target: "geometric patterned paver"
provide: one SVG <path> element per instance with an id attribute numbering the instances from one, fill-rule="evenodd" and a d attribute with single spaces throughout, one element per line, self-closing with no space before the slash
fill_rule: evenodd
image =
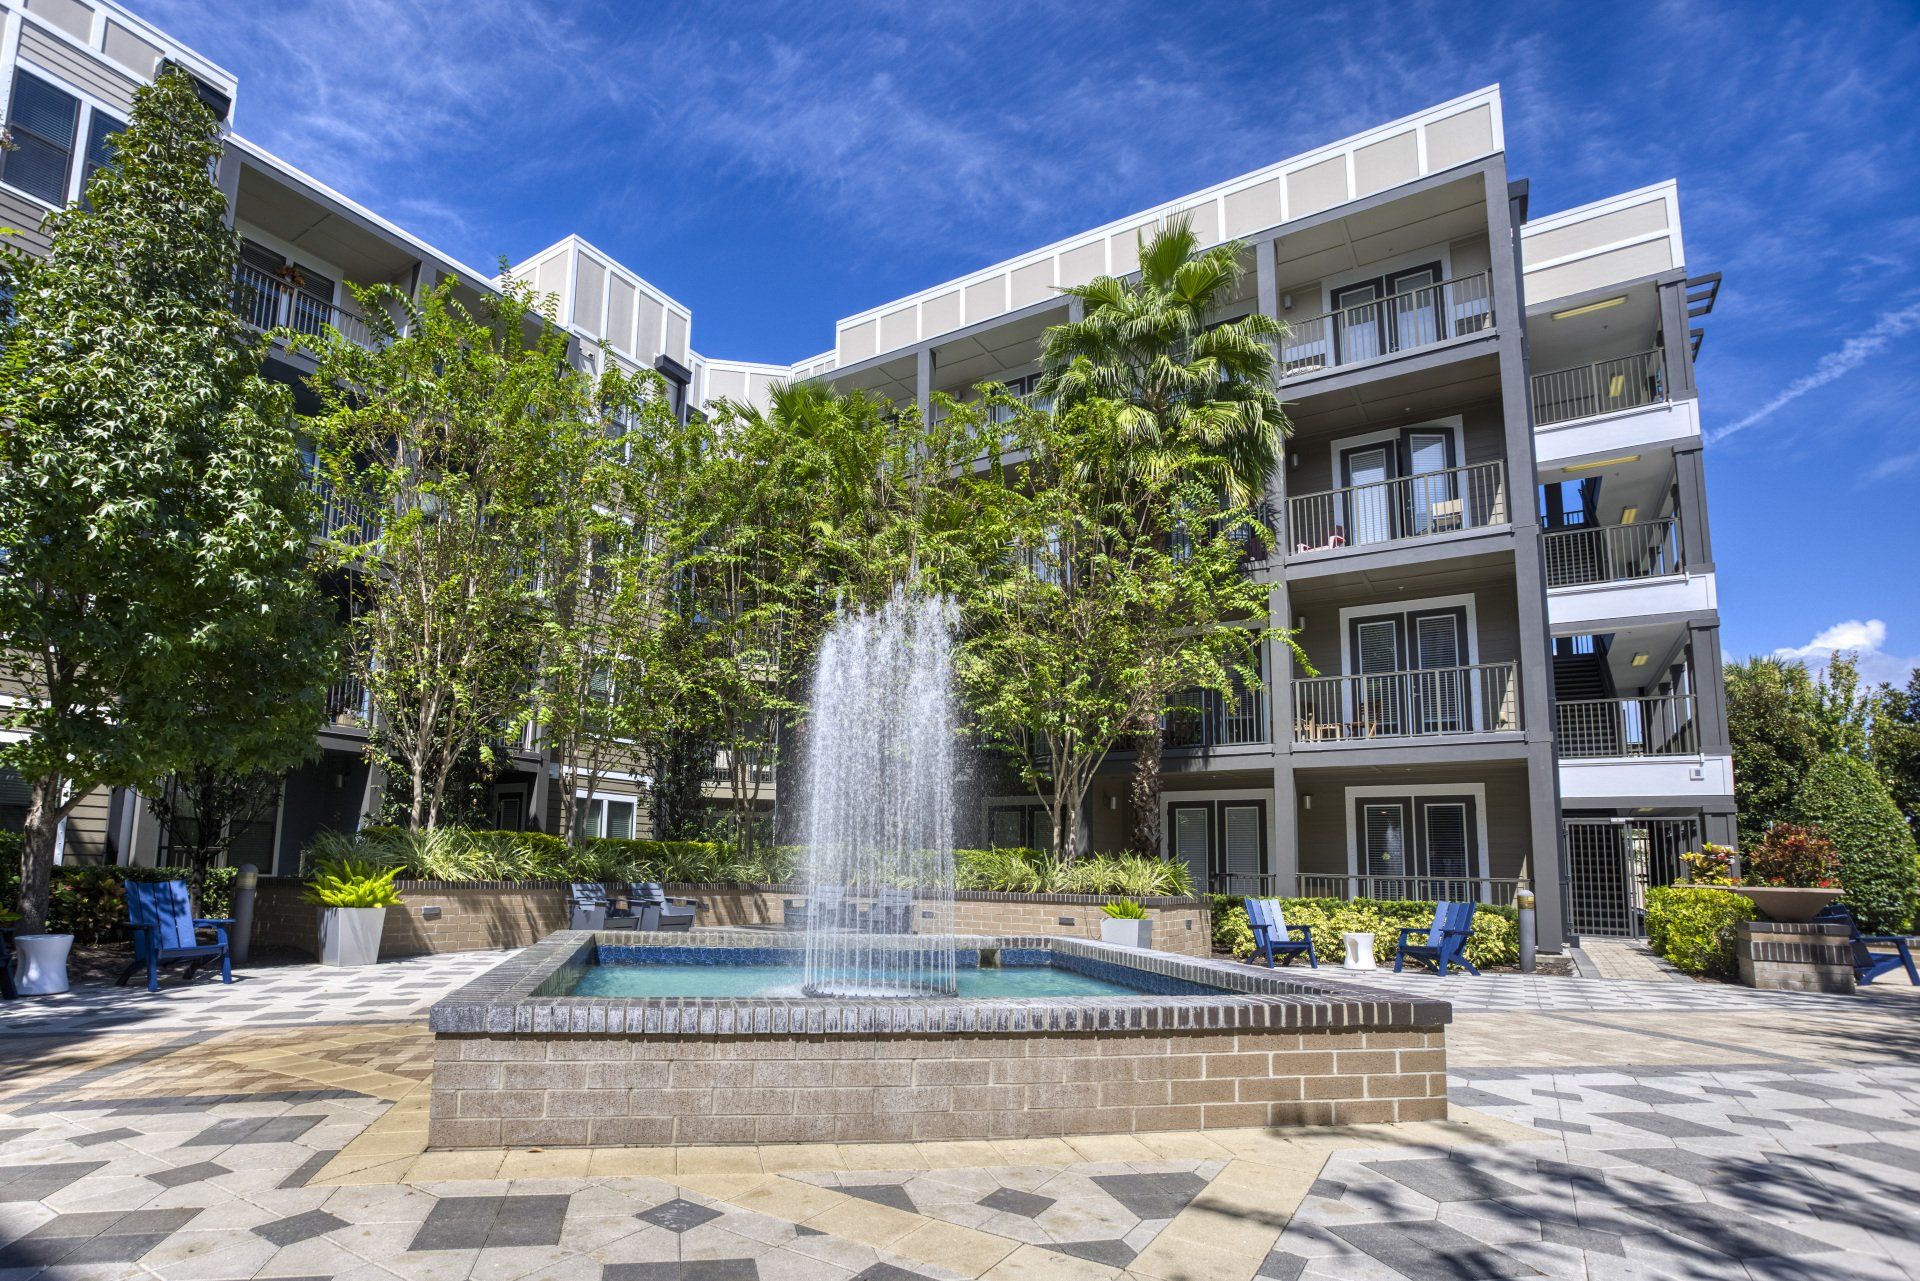
<path id="1" fill-rule="evenodd" d="M 217 1177 L 231 1172 L 228 1168 L 212 1162 L 203 1161 L 190 1165 L 172 1168 L 151 1173 L 145 1177 L 163 1187 L 172 1188 Z"/>
<path id="2" fill-rule="evenodd" d="M 182 1147 L 294 1142 L 325 1117 L 310 1115 L 233 1118 L 222 1120 L 182 1143 Z"/>
<path id="3" fill-rule="evenodd" d="M 1332 1227 L 1334 1235 L 1412 1281 L 1474 1281 L 1479 1278 L 1537 1276 L 1539 1270 L 1440 1222 L 1393 1222 Z"/>
<path id="4" fill-rule="evenodd" d="M 570 1198 L 567 1194 L 531 1195 L 454 1196 L 439 1198 L 409 1245 L 409 1251 L 484 1249 L 524 1246 L 551 1246 L 559 1243 Z"/>
<path id="5" fill-rule="evenodd" d="M 600 1275 L 602 1281 L 759 1281 L 761 1274 L 754 1259 L 702 1259 L 679 1261 L 618 1264 L 606 1265 Z"/>
<path id="6" fill-rule="evenodd" d="M 875 1203 L 911 1213 L 918 1213 L 918 1209 L 904 1188 L 898 1184 L 843 1185 L 837 1189 L 842 1193 Z"/>
<path id="7" fill-rule="evenodd" d="M 1047 1245 L 1046 1249 L 1116 1268 L 1124 1268 L 1136 1257 L 1137 1251 L 1123 1240 L 1111 1239 L 1107 1240 L 1073 1242 L 1058 1242 Z"/>
<path id="8" fill-rule="evenodd" d="M 32 1165 L 20 1164 L 7 1168 L 6 1163 L 0 1163 L 0 1202 L 23 1202 L 40 1201 L 52 1196 L 87 1175 L 106 1167 L 107 1161 L 86 1161 Z"/>
<path id="9" fill-rule="evenodd" d="M 1140 1220 L 1172 1219 L 1207 1187 L 1208 1180 L 1191 1173 L 1167 1173 L 1163 1174 L 1096 1175 L 1092 1181 Z"/>
<path id="10" fill-rule="evenodd" d="M 1013 1188 L 1001 1187 L 989 1193 L 978 1201 L 979 1205 L 998 1211 L 1036 1218 L 1057 1203 L 1056 1199 Z"/>
<path id="11" fill-rule="evenodd" d="M 1385 1175 L 1422 1196 L 1437 1202 L 1471 1201 L 1524 1196 L 1527 1190 L 1473 1168 L 1465 1163 L 1442 1158 L 1429 1159 L 1371 1162 L 1366 1167 Z"/>
<path id="12" fill-rule="evenodd" d="M 253 1232 L 276 1245 L 282 1247 L 310 1239 L 347 1226 L 347 1222 L 323 1210 L 313 1210 L 254 1227 Z"/>
<path id="13" fill-rule="evenodd" d="M 720 1217 L 720 1212 L 682 1198 L 676 1198 L 639 1213 L 636 1217 L 649 1223 L 676 1233 L 684 1233 Z"/>
<path id="14" fill-rule="evenodd" d="M 131 1263 L 137 1261 L 200 1213 L 199 1209 L 164 1209 L 160 1210 L 112 1211 L 62 1214 L 40 1225 L 20 1238 L 0 1248 L 0 1256 L 9 1268 L 60 1267 L 71 1268 L 86 1264 Z"/>

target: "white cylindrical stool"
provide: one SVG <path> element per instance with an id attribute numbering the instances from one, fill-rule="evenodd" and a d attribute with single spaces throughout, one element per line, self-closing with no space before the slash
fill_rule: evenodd
<path id="1" fill-rule="evenodd" d="M 69 989 L 67 962 L 73 939 L 72 934 L 24 934 L 14 936 L 12 945 L 14 953 L 15 986 L 21 996 L 65 993 Z"/>
<path id="2" fill-rule="evenodd" d="M 1345 951 L 1343 968 L 1357 970 L 1371 970 L 1375 968 L 1374 949 L 1374 934 L 1369 932 L 1349 932 L 1342 935 Z"/>

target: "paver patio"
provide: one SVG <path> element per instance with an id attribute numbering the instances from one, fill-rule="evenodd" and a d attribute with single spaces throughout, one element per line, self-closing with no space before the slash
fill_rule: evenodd
<path id="1" fill-rule="evenodd" d="M 1920 1278 L 1920 992 L 1879 986 L 1856 998 L 1759 993 L 1713 985 L 1501 976 L 1478 980 L 1366 974 L 1363 985 L 1446 995 L 1459 1006 L 1449 1045 L 1455 1119 L 1447 1124 L 981 1143 L 424 1153 L 431 1043 L 419 1012 L 499 957 L 468 953 L 346 972 L 294 966 L 130 1000 L 120 989 L 0 1006 L 0 1278 L 608 1278 L 1159 1278 L 1751 1277 Z"/>

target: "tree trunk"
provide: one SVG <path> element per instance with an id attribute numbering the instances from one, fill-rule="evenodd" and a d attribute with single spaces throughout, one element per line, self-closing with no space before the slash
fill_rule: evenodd
<path id="1" fill-rule="evenodd" d="M 1161 805 L 1162 785 L 1162 740 L 1157 724 L 1136 737 L 1136 753 L 1129 782 L 1129 846 L 1133 853 L 1156 858 L 1162 851 Z"/>
<path id="2" fill-rule="evenodd" d="M 15 927 L 18 934 L 45 933 L 49 909 L 50 881 L 62 812 L 61 795 L 65 781 L 57 773 L 32 779 L 22 841 L 20 890 L 16 908 L 20 918 Z"/>

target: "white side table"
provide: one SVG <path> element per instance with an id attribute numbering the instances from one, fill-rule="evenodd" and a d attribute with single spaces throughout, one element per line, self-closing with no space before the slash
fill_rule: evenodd
<path id="1" fill-rule="evenodd" d="M 1374 934 L 1369 932 L 1347 932 L 1342 935 L 1345 951 L 1343 968 L 1354 970 L 1371 970 L 1376 968 L 1374 956 Z"/>
<path id="2" fill-rule="evenodd" d="M 59 994 L 69 991 L 67 967 L 68 957 L 74 938 L 72 934 L 16 934 L 12 940 L 16 988 L 21 996 Z"/>

